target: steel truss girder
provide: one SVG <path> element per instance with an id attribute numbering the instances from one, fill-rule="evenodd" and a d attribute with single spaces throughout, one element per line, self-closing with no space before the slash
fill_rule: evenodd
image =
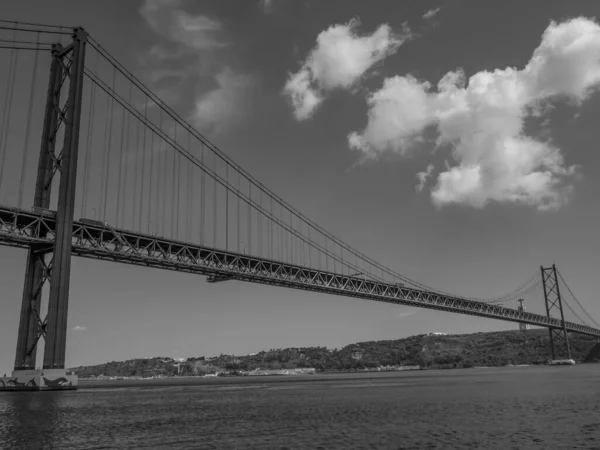
<path id="1" fill-rule="evenodd" d="M 554 318 L 491 304 L 390 284 L 284 263 L 166 239 L 109 227 L 75 221 L 73 225 L 72 252 L 77 256 L 205 275 L 216 277 L 230 277 L 237 280 L 372 300 L 496 319 L 557 329 L 563 328 L 563 321 Z M 55 223 L 54 217 L 19 209 L 0 206 L 0 244 L 27 247 L 33 242 L 48 242 L 52 240 Z M 564 322 L 566 329 L 571 332 L 600 337 L 600 330 L 571 322 Z M 48 230 L 48 236 L 45 240 L 36 232 L 41 229 Z"/>
<path id="2" fill-rule="evenodd" d="M 234 275 L 209 275 L 208 279 L 206 280 L 210 283 L 214 283 L 227 281 L 235 279 L 237 277 Z"/>

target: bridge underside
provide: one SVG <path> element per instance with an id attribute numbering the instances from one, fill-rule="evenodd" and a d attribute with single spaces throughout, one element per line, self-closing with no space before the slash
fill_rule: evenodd
<path id="1" fill-rule="evenodd" d="M 564 328 L 561 320 L 541 315 L 481 302 L 355 277 L 240 254 L 113 228 L 107 225 L 75 221 L 73 225 L 72 252 L 75 256 L 113 261 L 205 275 L 213 282 L 231 279 L 344 296 L 483 317 L 557 329 Z M 0 206 L 0 245 L 28 248 L 46 247 L 52 244 L 55 238 L 56 220 L 54 213 L 39 213 L 21 209 Z M 566 331 L 600 337 L 600 330 L 571 322 L 565 322 Z"/>

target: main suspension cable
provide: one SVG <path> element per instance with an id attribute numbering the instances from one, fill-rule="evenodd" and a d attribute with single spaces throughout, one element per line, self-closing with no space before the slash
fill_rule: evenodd
<path id="1" fill-rule="evenodd" d="M 568 284 L 566 282 L 561 273 L 557 270 L 558 275 L 572 297 L 579 306 L 586 316 L 590 319 L 593 324 L 599 328 L 600 328 L 600 324 L 591 316 L 575 296 L 572 291 Z"/>

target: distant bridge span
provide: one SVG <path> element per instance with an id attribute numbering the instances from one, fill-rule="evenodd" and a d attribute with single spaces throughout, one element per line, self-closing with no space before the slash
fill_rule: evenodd
<path id="1" fill-rule="evenodd" d="M 73 223 L 72 252 L 76 256 L 186 272 L 208 276 L 210 282 L 224 281 L 233 279 L 243 281 L 344 296 L 483 317 L 544 327 L 592 336 L 600 337 L 600 329 L 566 321 L 554 318 L 483 302 L 345 275 L 227 251 L 114 228 L 107 224 L 95 223 L 84 219 Z M 55 212 L 40 213 L 16 208 L 0 206 L 0 245 L 27 248 L 38 246 L 42 250 L 53 245 L 56 226 Z"/>

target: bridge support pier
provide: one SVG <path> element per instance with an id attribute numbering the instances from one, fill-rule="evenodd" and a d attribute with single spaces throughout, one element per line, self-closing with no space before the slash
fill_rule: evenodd
<path id="1" fill-rule="evenodd" d="M 557 329 L 553 328 L 549 328 L 549 334 L 551 349 L 552 360 L 565 359 L 571 360 L 571 354 L 565 321 L 556 269 L 554 264 L 549 268 L 541 267 L 542 283 L 544 291 L 545 304 L 548 317 L 552 317 L 553 313 L 560 314 L 560 318 L 562 327 Z"/>
<path id="2" fill-rule="evenodd" d="M 84 68 L 87 33 L 79 27 L 74 31 L 72 43 L 65 48 L 59 44 L 53 46 L 52 58 L 34 199 L 34 210 L 48 211 L 50 206 L 52 185 L 57 173 L 60 177 L 56 218 L 56 227 L 52 246 L 41 247 L 33 245 L 29 248 L 22 301 L 14 370 L 11 377 L 0 379 L 0 390 L 76 389 L 78 376 L 65 373 L 65 360 L 73 223 Z M 42 292 L 47 281 L 49 285 L 48 313 L 45 319 L 41 319 Z M 45 341 L 43 369 L 36 369 L 37 345 L 42 336 Z M 64 130 L 64 143 L 61 151 L 56 151 L 57 138 L 61 126 Z M 68 79 L 68 95 L 65 103 L 61 105 L 61 93 Z"/>

